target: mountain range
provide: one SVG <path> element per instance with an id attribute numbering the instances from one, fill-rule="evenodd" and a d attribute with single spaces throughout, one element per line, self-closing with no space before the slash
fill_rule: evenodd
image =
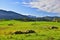
<path id="1" fill-rule="evenodd" d="M 58 18 L 60 21 L 60 17 L 56 16 L 51 17 L 51 16 L 39 17 L 28 15 L 23 15 L 19 13 L 17 13 L 12 11 L 0 10 L 0 19 L 10 19 L 8 20 L 15 19 L 20 19 L 24 20 L 22 19 L 31 20 L 36 20 L 36 19 L 40 21 L 45 20 L 53 20 L 54 18 Z"/>
<path id="2" fill-rule="evenodd" d="M 19 19 L 30 18 L 30 16 L 23 15 L 12 11 L 0 10 L 0 19 Z M 33 17 L 32 15 L 31 18 Z"/>

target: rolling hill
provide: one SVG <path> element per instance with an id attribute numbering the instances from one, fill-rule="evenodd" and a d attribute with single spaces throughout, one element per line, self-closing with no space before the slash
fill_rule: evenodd
<path id="1" fill-rule="evenodd" d="M 0 10 L 0 19 L 17 19 L 28 18 L 27 16 L 19 14 L 15 12 L 11 11 Z"/>

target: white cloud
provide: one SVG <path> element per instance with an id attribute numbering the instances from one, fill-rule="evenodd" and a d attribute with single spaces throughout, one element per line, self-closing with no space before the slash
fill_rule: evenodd
<path id="1" fill-rule="evenodd" d="M 27 5 L 29 3 L 23 2 L 22 3 L 22 4 L 26 4 Z"/>
<path id="2" fill-rule="evenodd" d="M 22 3 L 28 6 L 33 8 L 37 8 L 41 10 L 43 10 L 49 12 L 53 12 L 60 13 L 60 0 L 39 0 L 35 1 L 37 0 L 31 0 L 33 1 L 26 3 L 28 2 L 24 2 Z"/>
<path id="3" fill-rule="evenodd" d="M 14 3 L 19 4 L 21 2 L 16 2 Z"/>
<path id="4" fill-rule="evenodd" d="M 9 4 L 21 4 L 21 3 L 17 1 L 18 2 L 12 2 Z"/>

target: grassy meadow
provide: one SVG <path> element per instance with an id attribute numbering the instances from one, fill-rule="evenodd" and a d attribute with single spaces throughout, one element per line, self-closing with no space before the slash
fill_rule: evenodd
<path id="1" fill-rule="evenodd" d="M 43 21 L 39 22 L 40 21 L 34 22 L 25 22 L 13 20 L 9 20 L 11 21 L 0 21 L 0 40 L 60 40 L 60 23 L 58 22 L 47 22 Z M 24 34 L 15 34 L 11 35 L 10 33 L 12 33 L 16 31 L 26 31 L 27 30 L 33 30 L 37 33 Z M 51 29 L 52 26 L 58 27 L 58 29 Z M 13 24 L 11 25 L 8 24 Z"/>

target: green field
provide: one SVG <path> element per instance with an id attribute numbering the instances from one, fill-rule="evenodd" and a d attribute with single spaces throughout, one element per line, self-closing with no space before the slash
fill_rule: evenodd
<path id="1" fill-rule="evenodd" d="M 0 40 L 60 40 L 60 23 L 58 22 L 43 22 L 45 21 L 38 22 L 40 21 L 36 22 L 25 22 L 19 21 L 11 20 L 9 21 L 0 21 Z M 12 32 L 19 31 L 26 31 L 27 30 L 33 30 L 37 33 L 25 34 L 15 34 L 11 35 L 10 33 Z M 52 26 L 58 27 L 58 29 L 51 29 Z M 12 25 L 7 25 L 9 24 L 14 24 Z"/>

